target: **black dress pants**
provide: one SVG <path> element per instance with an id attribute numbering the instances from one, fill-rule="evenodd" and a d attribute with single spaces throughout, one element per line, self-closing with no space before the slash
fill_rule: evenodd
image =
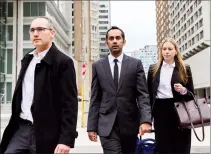
<path id="1" fill-rule="evenodd" d="M 156 146 L 156 150 L 158 154 L 190 154 L 191 142 L 191 130 L 189 129 L 181 129 L 178 127 L 179 125 L 176 112 L 174 108 L 174 99 L 156 99 L 155 104 L 153 112 L 154 122 L 155 134 Z"/>
<path id="2" fill-rule="evenodd" d="M 29 122 L 22 120 L 20 120 L 19 125 L 19 129 L 16 131 L 9 144 L 6 151 L 5 150 L 5 154 L 25 154 L 23 153 L 31 154 L 35 154 L 36 152 L 35 137 L 34 133 L 34 129 L 33 125 L 30 125 Z"/>
<path id="3" fill-rule="evenodd" d="M 113 128 L 109 136 L 105 137 L 100 136 L 101 144 L 103 149 L 103 153 L 106 154 L 135 154 L 136 144 L 137 138 L 137 134 L 135 135 L 130 135 L 120 134 L 119 128 L 117 123 L 115 123 Z"/>

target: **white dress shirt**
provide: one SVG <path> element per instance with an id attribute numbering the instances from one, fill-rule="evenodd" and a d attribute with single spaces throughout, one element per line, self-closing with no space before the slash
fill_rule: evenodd
<path id="1" fill-rule="evenodd" d="M 20 114 L 20 118 L 28 120 L 32 122 L 33 122 L 32 114 L 31 111 L 31 107 L 33 102 L 34 92 L 34 77 L 36 64 L 41 62 L 41 61 L 47 53 L 49 49 L 46 50 L 37 54 L 36 50 L 35 50 L 28 54 L 33 54 L 33 57 L 27 69 L 23 80 L 22 87 L 22 95 L 21 110 L 22 110 Z"/>
<path id="2" fill-rule="evenodd" d="M 171 83 L 171 80 L 173 72 L 175 65 L 175 61 L 173 64 L 169 64 L 164 61 L 163 62 L 161 69 L 160 76 L 160 81 L 159 86 L 157 92 L 157 98 L 161 98 L 159 99 L 166 98 L 173 98 Z"/>
<path id="3" fill-rule="evenodd" d="M 116 58 L 110 54 L 109 53 L 108 58 L 109 62 L 112 75 L 113 79 L 114 77 L 114 68 L 115 64 L 114 59 L 118 59 L 117 66 L 118 64 L 118 69 L 119 73 L 118 78 L 120 78 L 121 69 L 123 57 L 123 53 L 118 57 Z"/>

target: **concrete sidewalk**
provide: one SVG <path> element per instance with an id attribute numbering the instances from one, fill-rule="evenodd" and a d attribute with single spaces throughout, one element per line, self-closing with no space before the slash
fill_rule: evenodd
<path id="1" fill-rule="evenodd" d="M 78 138 L 76 140 L 75 144 L 75 148 L 71 150 L 74 153 L 101 153 L 103 152 L 100 144 L 99 138 L 98 137 L 98 142 L 91 142 L 88 138 L 87 131 L 86 133 L 86 128 L 77 128 L 77 130 L 79 134 Z M 206 136 L 204 141 L 203 142 L 199 142 L 196 138 L 194 134 L 193 132 L 192 134 L 192 140 L 191 153 L 198 153 L 203 154 L 208 153 L 206 154 L 210 153 L 210 127 L 205 127 L 205 132 Z M 150 133 L 152 134 L 146 134 L 141 138 L 153 138 L 154 140 L 154 133 Z M 200 135 L 201 129 L 199 128 L 198 127 L 197 132 L 199 133 L 199 137 Z"/>
<path id="2" fill-rule="evenodd" d="M 71 149 L 71 153 L 91 153 L 103 153 L 103 150 L 102 150 L 99 138 L 98 137 L 98 142 L 91 142 L 88 137 L 86 130 L 86 128 L 82 128 L 78 127 L 77 130 L 79 135 L 75 142 L 75 148 L 73 149 Z M 206 136 L 204 142 L 199 142 L 196 138 L 192 132 L 192 144 L 191 153 L 202 153 L 200 154 L 210 153 L 210 127 L 206 127 L 205 130 Z M 154 134 L 153 133 L 151 134 L 147 134 L 142 137 L 144 138 L 154 138 Z M 4 129 L 3 127 L 1 130 L 1 134 L 3 133 Z M 197 129 L 197 132 L 200 132 L 200 129 Z"/>

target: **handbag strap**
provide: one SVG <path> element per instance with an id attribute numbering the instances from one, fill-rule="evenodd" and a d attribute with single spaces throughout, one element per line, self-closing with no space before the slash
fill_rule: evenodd
<path id="1" fill-rule="evenodd" d="M 192 119 L 188 110 L 185 102 L 183 102 L 184 104 L 185 109 L 187 112 L 191 125 L 193 129 L 194 133 L 196 137 L 200 142 L 204 141 L 205 134 L 204 129 L 204 124 L 202 116 L 201 111 L 193 94 L 191 91 L 189 91 L 193 97 L 195 105 L 196 105 L 196 107 L 198 110 L 200 117 L 200 119 L 202 123 L 202 139 L 199 138 L 195 130 L 195 128 L 192 122 Z"/>

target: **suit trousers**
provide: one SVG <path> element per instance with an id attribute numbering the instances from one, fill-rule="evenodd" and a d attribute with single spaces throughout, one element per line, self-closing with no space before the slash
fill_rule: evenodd
<path id="1" fill-rule="evenodd" d="M 17 154 L 21 154 L 25 153 L 30 154 L 35 154 L 36 152 L 35 138 L 34 129 L 33 125 L 31 125 L 25 121 L 24 120 L 20 120 L 19 123 L 19 129 L 16 131 L 9 144 L 6 151 L 5 150 L 5 154 L 12 154 L 10 153 Z"/>
<path id="2" fill-rule="evenodd" d="M 174 108 L 174 99 L 156 99 L 153 111 L 154 123 L 155 133 L 156 147 L 156 151 L 160 154 L 188 154 L 190 153 L 191 143 L 191 130 L 189 129 L 180 129 L 179 127 L 179 123 L 178 121 L 176 112 Z"/>
<path id="3" fill-rule="evenodd" d="M 137 134 L 131 135 L 121 134 L 119 129 L 118 122 L 115 122 L 115 123 L 111 132 L 107 137 L 100 136 L 101 146 L 102 144 L 103 152 L 105 154 L 133 154 L 135 153 L 137 137 Z"/>

